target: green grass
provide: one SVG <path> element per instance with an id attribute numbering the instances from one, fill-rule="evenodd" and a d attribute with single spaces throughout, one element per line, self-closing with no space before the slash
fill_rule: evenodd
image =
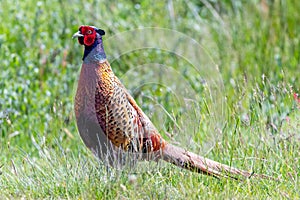
<path id="1" fill-rule="evenodd" d="M 300 2 L 275 0 L 265 6 L 259 1 L 195 1 L 140 1 L 83 1 L 13 1 L 2 0 L 0 11 L 0 135 L 0 198 L 19 199 L 39 199 L 43 198 L 64 199 L 216 199 L 277 199 L 282 198 L 299 199 L 300 147 L 300 102 L 293 97 L 295 93 L 300 93 L 300 26 Z M 182 170 L 163 162 L 141 162 L 136 169 L 125 169 L 121 171 L 106 167 L 94 157 L 81 141 L 77 131 L 73 111 L 73 97 L 82 57 L 82 47 L 70 38 L 80 24 L 91 24 L 106 30 L 105 47 L 113 69 L 167 140 L 180 142 L 184 147 L 226 164 L 276 177 L 280 177 L 281 181 L 272 181 L 252 179 L 242 182 L 224 179 L 220 180 Z M 176 42 L 176 37 L 169 36 L 160 42 L 159 30 L 144 38 L 164 45 L 164 41 L 175 45 L 173 50 L 154 48 L 132 49 L 126 52 L 133 44 L 145 42 L 138 30 L 144 27 L 157 27 L 175 30 L 196 41 L 203 49 L 195 49 L 189 39 Z M 113 35 L 127 38 L 125 31 L 131 31 L 126 41 L 120 42 Z M 183 57 L 175 53 L 178 48 L 191 57 Z M 221 80 L 221 84 L 214 85 L 208 79 Z M 219 73 L 214 74 L 214 65 L 218 65 Z"/>

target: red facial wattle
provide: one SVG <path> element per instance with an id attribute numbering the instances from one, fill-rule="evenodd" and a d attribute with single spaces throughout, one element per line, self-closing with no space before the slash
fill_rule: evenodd
<path id="1" fill-rule="evenodd" d="M 83 38 L 81 37 L 78 38 L 78 42 L 82 45 L 90 46 L 95 42 L 96 36 L 96 32 L 94 28 L 93 27 L 85 26 L 81 26 L 79 29 L 79 30 L 84 37 Z"/>

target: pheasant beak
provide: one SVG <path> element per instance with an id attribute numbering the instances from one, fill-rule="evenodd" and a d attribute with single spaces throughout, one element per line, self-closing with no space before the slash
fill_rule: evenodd
<path id="1" fill-rule="evenodd" d="M 76 32 L 72 37 L 72 39 L 80 37 L 84 37 L 84 35 L 80 33 L 80 31 Z"/>

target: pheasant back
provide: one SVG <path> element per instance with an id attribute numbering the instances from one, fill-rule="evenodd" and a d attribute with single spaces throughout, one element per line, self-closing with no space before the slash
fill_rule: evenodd
<path id="1" fill-rule="evenodd" d="M 120 87 L 120 83 L 117 77 L 113 73 L 110 67 L 108 62 L 103 62 L 105 63 L 100 63 L 96 73 L 99 78 L 96 88 L 95 95 L 95 103 L 96 115 L 99 123 L 106 136 L 110 139 L 115 146 L 120 147 L 125 151 L 129 150 L 133 151 L 138 152 L 142 145 L 140 140 L 142 137 L 141 125 L 138 119 L 137 113 L 127 99 L 124 89 Z"/>

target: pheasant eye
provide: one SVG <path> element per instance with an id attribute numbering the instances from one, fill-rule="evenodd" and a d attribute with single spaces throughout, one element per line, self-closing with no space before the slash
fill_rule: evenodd
<path id="1" fill-rule="evenodd" d="M 92 30 L 88 30 L 87 33 L 88 34 L 92 34 Z"/>

